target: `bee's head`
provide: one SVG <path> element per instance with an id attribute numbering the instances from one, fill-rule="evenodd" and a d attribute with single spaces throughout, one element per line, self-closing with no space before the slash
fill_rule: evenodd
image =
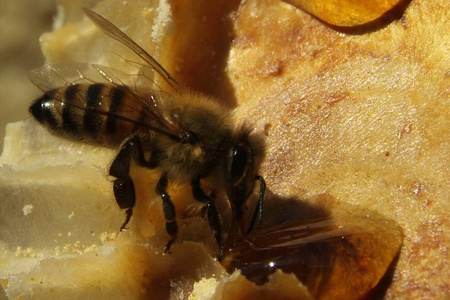
<path id="1" fill-rule="evenodd" d="M 235 220 L 241 223 L 241 227 L 245 227 L 245 221 L 246 217 L 245 213 L 247 209 L 247 200 L 254 191 L 256 180 L 262 181 L 262 178 L 258 176 L 258 172 L 260 164 L 264 155 L 264 144 L 263 140 L 260 136 L 251 134 L 248 129 L 243 128 L 239 133 L 232 146 L 228 152 L 226 160 L 226 192 L 233 210 Z M 241 228 L 241 232 L 245 232 L 244 228 Z M 260 197 L 263 197 L 263 193 L 260 192 Z"/>

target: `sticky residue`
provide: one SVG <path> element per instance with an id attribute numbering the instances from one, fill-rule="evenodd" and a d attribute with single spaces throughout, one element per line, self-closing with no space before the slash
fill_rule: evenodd
<path id="1" fill-rule="evenodd" d="M 25 205 L 22 209 L 23 214 L 24 216 L 29 214 L 31 213 L 33 209 L 33 205 L 29 204 L 27 205 Z"/>

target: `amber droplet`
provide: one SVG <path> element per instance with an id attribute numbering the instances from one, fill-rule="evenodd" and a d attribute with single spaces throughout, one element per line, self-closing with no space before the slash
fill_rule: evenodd
<path id="1" fill-rule="evenodd" d="M 361 25 L 371 22 L 379 18 L 399 4 L 402 0 L 370 0 L 368 1 L 352 0 L 283 0 L 303 10 L 325 22 L 336 26 L 349 27 Z"/>

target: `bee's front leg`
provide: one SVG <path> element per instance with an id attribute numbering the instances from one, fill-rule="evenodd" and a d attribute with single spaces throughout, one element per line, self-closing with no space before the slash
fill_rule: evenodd
<path id="1" fill-rule="evenodd" d="M 191 183 L 193 190 L 193 195 L 196 200 L 205 203 L 208 219 L 209 225 L 213 232 L 216 241 L 218 245 L 219 251 L 218 257 L 220 261 L 223 256 L 223 250 L 221 236 L 221 226 L 217 211 L 215 205 L 214 201 L 204 193 L 200 186 L 200 182 L 199 178 L 195 178 Z"/>
<path id="2" fill-rule="evenodd" d="M 121 209 L 126 209 L 126 219 L 120 229 L 122 231 L 128 223 L 132 215 L 135 204 L 135 190 L 133 182 L 129 175 L 130 165 L 131 159 L 133 159 L 140 165 L 150 167 L 150 164 L 145 159 L 143 154 L 140 140 L 138 136 L 135 134 L 125 140 L 122 144 L 120 149 L 109 170 L 109 175 L 116 177 L 113 188 L 116 201 L 118 205 Z"/>

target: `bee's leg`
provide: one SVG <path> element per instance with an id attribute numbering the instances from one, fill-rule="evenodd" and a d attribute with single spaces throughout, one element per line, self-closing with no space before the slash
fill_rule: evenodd
<path id="1" fill-rule="evenodd" d="M 175 240 L 178 232 L 178 228 L 176 220 L 176 214 L 174 204 L 172 203 L 170 195 L 168 194 L 166 190 L 168 183 L 168 179 L 166 174 L 163 174 L 159 180 L 156 187 L 157 192 L 160 196 L 163 202 L 163 209 L 164 215 L 166 222 L 166 230 L 168 234 L 169 234 L 171 238 L 163 249 L 164 252 L 169 252 L 170 248 L 172 244 Z"/>
<path id="2" fill-rule="evenodd" d="M 249 228 L 247 230 L 246 234 L 248 235 L 252 231 L 256 221 L 257 217 L 259 213 L 258 224 L 259 226 L 262 222 L 263 216 L 263 207 L 264 197 L 266 186 L 264 179 L 260 176 L 256 176 L 255 179 L 260 181 L 260 186 L 259 199 L 254 211 Z"/>
<path id="3" fill-rule="evenodd" d="M 139 164 L 148 166 L 148 162 L 144 158 L 139 137 L 136 135 L 132 135 L 122 143 L 121 147 L 109 170 L 109 175 L 113 176 L 117 178 L 114 182 L 113 188 L 116 201 L 118 205 L 121 209 L 126 209 L 126 219 L 120 229 L 122 231 L 128 223 L 132 215 L 135 204 L 135 190 L 133 182 L 129 175 L 130 165 L 131 159 L 133 159 Z"/>
<path id="4" fill-rule="evenodd" d="M 223 250 L 221 236 L 221 226 L 217 211 L 215 205 L 214 201 L 204 193 L 200 186 L 200 182 L 199 178 L 195 178 L 191 183 L 193 190 L 193 195 L 196 200 L 205 203 L 206 210 L 208 218 L 209 225 L 212 230 L 219 249 L 219 260 L 221 260 L 223 256 Z"/>

